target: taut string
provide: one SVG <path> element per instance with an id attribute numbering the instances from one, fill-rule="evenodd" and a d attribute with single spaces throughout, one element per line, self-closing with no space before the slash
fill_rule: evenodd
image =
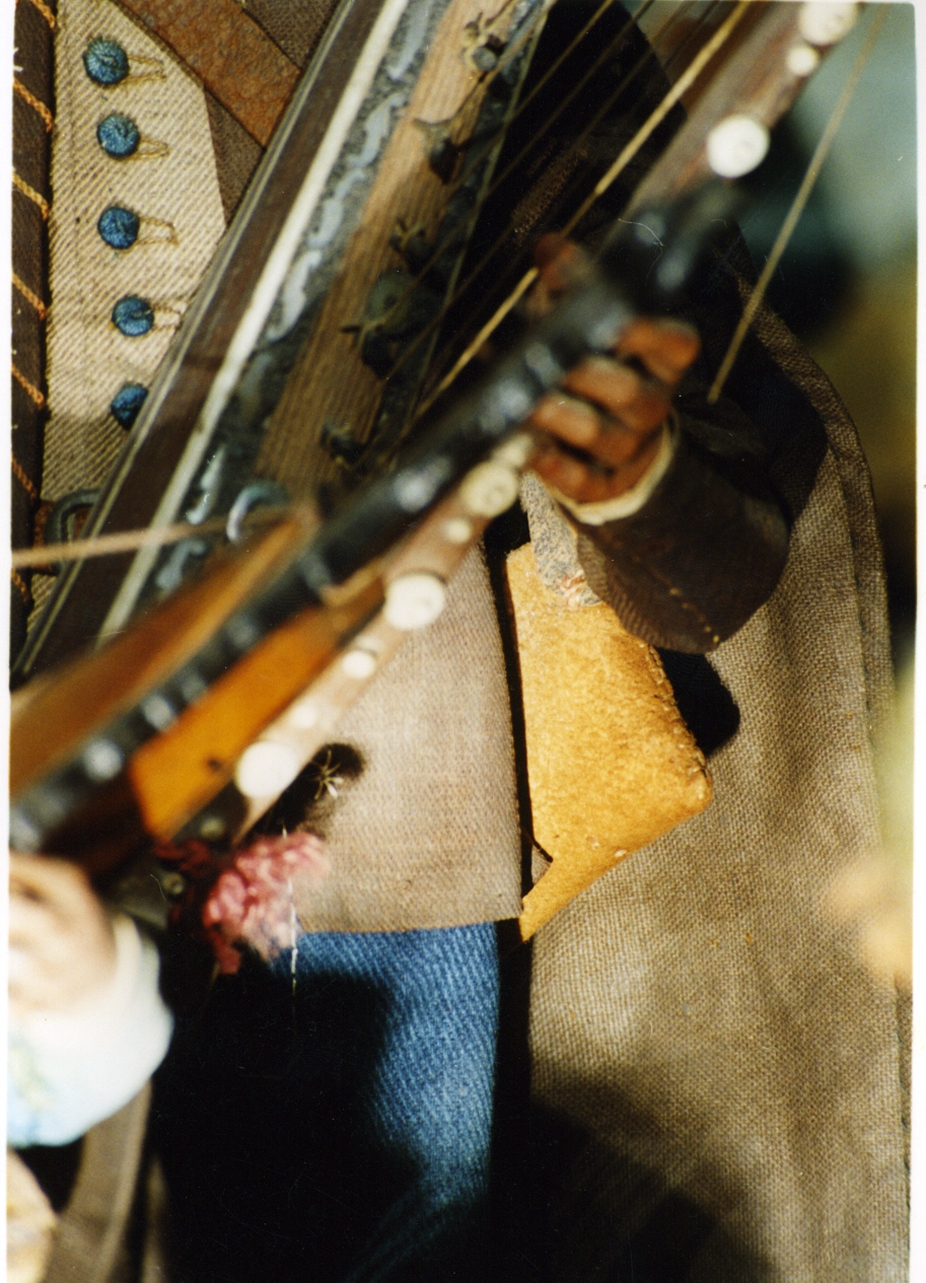
<path id="1" fill-rule="evenodd" d="M 563 233 L 568 234 L 596 200 L 608 189 L 677 102 L 692 84 L 707 63 L 721 47 L 745 13 L 752 0 L 740 0 L 726 21 L 702 49 L 663 100 L 624 148 L 618 157 L 566 225 Z M 532 267 L 522 277 L 515 288 L 467 347 L 433 392 L 420 406 L 419 415 L 425 413 L 430 406 L 453 382 L 537 278 L 539 269 Z"/>
<path id="2" fill-rule="evenodd" d="M 716 403 L 753 319 L 763 299 L 769 283 L 801 215 L 857 86 L 860 78 L 886 17 L 886 9 L 882 8 L 872 21 L 868 35 L 818 143 L 807 170 L 770 252 L 764 267 L 748 300 L 707 397 L 709 405 Z"/>

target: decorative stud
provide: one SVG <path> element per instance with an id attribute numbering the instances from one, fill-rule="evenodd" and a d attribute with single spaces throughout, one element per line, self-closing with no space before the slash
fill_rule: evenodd
<path id="1" fill-rule="evenodd" d="M 804 78 L 812 74 L 820 62 L 820 54 L 810 45 L 802 42 L 792 47 L 789 51 L 787 57 L 787 65 L 789 70 L 793 75 Z"/>
<path id="2" fill-rule="evenodd" d="M 83 55 L 84 66 L 88 78 L 100 87 L 111 88 L 129 80 L 135 81 L 153 78 L 165 78 L 164 63 L 159 59 L 141 55 L 132 55 L 131 60 L 125 49 L 116 41 L 98 36 L 91 41 Z"/>
<path id="3" fill-rule="evenodd" d="M 491 518 L 507 510 L 517 498 L 520 485 L 518 474 L 509 467 L 495 460 L 489 460 L 476 466 L 464 479 L 460 488 L 460 500 L 464 508 L 474 516 Z"/>
<path id="4" fill-rule="evenodd" d="M 391 626 L 401 631 L 413 631 L 429 626 L 440 616 L 446 604 L 446 588 L 444 583 L 437 575 L 427 572 L 411 572 L 398 577 L 387 586 L 385 600 L 384 617 Z"/>
<path id="5" fill-rule="evenodd" d="M 117 745 L 107 740 L 99 740 L 90 744 L 83 752 L 82 759 L 85 771 L 90 778 L 96 781 L 103 782 L 113 779 L 123 767 L 123 754 Z"/>
<path id="6" fill-rule="evenodd" d="M 759 121 L 749 115 L 737 114 L 730 116 L 718 123 L 710 132 L 707 139 L 707 159 L 712 170 L 720 177 L 737 178 L 749 173 L 759 165 L 767 153 L 770 142 L 769 130 Z"/>
<path id="7" fill-rule="evenodd" d="M 377 657 L 370 651 L 358 648 L 351 648 L 342 658 L 341 665 L 344 672 L 349 676 L 358 680 L 364 680 L 372 675 L 377 666 Z"/>
<path id="8" fill-rule="evenodd" d="M 310 697 L 304 697 L 295 702 L 286 713 L 286 721 L 297 730 L 311 730 L 318 723 L 320 711 L 317 701 Z"/>
<path id="9" fill-rule="evenodd" d="M 108 87 L 120 84 L 129 74 L 129 59 L 125 50 L 115 41 L 98 37 L 89 44 L 83 55 L 83 61 L 87 75 L 96 84 Z"/>
<path id="10" fill-rule="evenodd" d="M 121 113 L 113 113 L 104 118 L 97 126 L 96 134 L 99 144 L 105 153 L 114 159 L 125 160 L 132 158 L 147 159 L 166 156 L 170 150 L 166 143 L 144 137 L 135 121 L 130 117 Z"/>
<path id="11" fill-rule="evenodd" d="M 204 839 L 208 841 L 215 841 L 223 837 L 227 830 L 227 826 L 224 820 L 220 816 L 213 814 L 208 814 L 200 821 L 199 828 L 199 835 Z"/>
<path id="12" fill-rule="evenodd" d="M 148 390 L 142 385 L 135 383 L 125 383 L 118 391 L 110 404 L 110 411 L 121 427 L 128 431 L 133 425 L 148 394 Z"/>
<path id="13" fill-rule="evenodd" d="M 141 712 L 147 722 L 156 730 L 163 730 L 176 718 L 177 712 L 171 703 L 163 696 L 159 694 L 153 694 L 145 699 L 141 706 Z"/>
<path id="14" fill-rule="evenodd" d="M 113 113 L 102 120 L 97 127 L 97 137 L 99 144 L 106 154 L 116 159 L 124 159 L 133 155 L 139 148 L 141 141 L 141 133 L 136 123 L 130 117 L 120 113 Z"/>
<path id="15" fill-rule="evenodd" d="M 247 798 L 264 798 L 280 793 L 289 785 L 299 772 L 301 764 L 295 751 L 286 746 L 268 741 L 258 741 L 245 750 L 236 767 L 234 778 L 239 791 Z"/>
<path id="16" fill-rule="evenodd" d="M 441 529 L 441 533 L 446 541 L 456 546 L 464 545 L 471 540 L 474 534 L 474 528 L 472 522 L 462 517 L 456 517 L 446 520 Z"/>
<path id="17" fill-rule="evenodd" d="M 525 467 L 535 447 L 535 439 L 532 433 L 524 431 L 514 433 L 492 453 L 491 459 L 506 464 L 515 469 L 521 469 Z"/>
<path id="18" fill-rule="evenodd" d="M 838 42 L 850 31 L 857 19 L 859 6 L 855 3 L 833 3 L 828 0 L 821 2 L 803 3 L 799 19 L 799 29 L 801 34 L 810 44 L 825 47 Z"/>
<path id="19" fill-rule="evenodd" d="M 105 243 L 116 250 L 127 250 L 134 245 L 138 237 L 141 221 L 137 213 L 121 206 L 110 206 L 100 214 L 97 224 L 97 230 Z"/>
<path id="20" fill-rule="evenodd" d="M 121 333 L 128 337 L 140 337 L 150 332 L 154 325 L 154 310 L 147 301 L 137 296 L 125 296 L 116 302 L 111 315 L 112 322 Z"/>

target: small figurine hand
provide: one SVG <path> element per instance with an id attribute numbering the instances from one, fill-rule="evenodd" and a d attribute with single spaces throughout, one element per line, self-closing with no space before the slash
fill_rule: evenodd
<path id="1" fill-rule="evenodd" d="M 10 853 L 9 948 L 9 990 L 11 1013 L 15 1016 L 39 1010 L 63 1012 L 106 987 L 115 974 L 117 954 L 115 937 L 110 919 L 81 869 L 64 860 Z"/>
<path id="2" fill-rule="evenodd" d="M 615 358 L 589 357 L 572 370 L 556 393 L 549 394 L 540 402 L 528 422 L 544 434 L 533 457 L 531 467 L 563 495 L 579 503 L 600 502 L 622 495 L 639 481 L 655 459 L 676 386 L 700 349 L 699 337 L 692 327 L 676 320 L 641 318 L 628 327 L 615 349 Z M 581 250 L 573 243 L 552 235 L 543 238 L 536 249 L 541 282 L 536 310 L 581 279 L 586 264 Z"/>

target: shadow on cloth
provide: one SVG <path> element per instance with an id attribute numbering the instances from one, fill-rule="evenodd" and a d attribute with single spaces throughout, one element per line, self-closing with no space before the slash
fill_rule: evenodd
<path id="1" fill-rule="evenodd" d="M 525 1136 L 499 1164 L 505 1175 L 496 1185 L 493 1203 L 493 1283 L 722 1283 L 766 1283 L 774 1276 L 771 1268 L 734 1239 L 713 1215 L 667 1181 L 665 1174 L 654 1172 L 624 1154 L 588 1137 L 578 1126 L 561 1116 L 534 1105 L 520 1120 Z"/>
<path id="2" fill-rule="evenodd" d="M 383 1050 L 387 994 L 376 985 L 332 972 L 294 990 L 290 980 L 247 963 L 238 977 L 218 980 L 201 1019 L 179 1033 L 170 1056 L 158 1075 L 153 1138 L 163 1164 L 171 1198 L 175 1274 L 184 1283 L 249 1283 L 345 1280 L 400 1203 L 412 1223 L 417 1213 L 432 1236 L 434 1225 L 416 1161 L 377 1127 L 372 1081 Z M 470 1206 L 456 1219 L 453 1207 L 439 1209 L 440 1228 L 415 1265 L 400 1266 L 396 1279 L 474 1278 L 465 1254 L 475 1210 Z"/>

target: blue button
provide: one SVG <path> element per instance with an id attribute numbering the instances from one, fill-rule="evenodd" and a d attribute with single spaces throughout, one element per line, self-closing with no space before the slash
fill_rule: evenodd
<path id="1" fill-rule="evenodd" d="M 101 214 L 97 224 L 98 232 L 105 243 L 117 250 L 129 249 L 135 242 L 138 236 L 140 227 L 140 218 L 135 212 L 120 206 L 110 206 Z"/>
<path id="2" fill-rule="evenodd" d="M 96 38 L 88 46 L 83 55 L 83 60 L 88 77 L 97 84 L 107 86 L 117 85 L 129 75 L 129 59 L 124 49 L 114 41 L 102 38 Z"/>
<path id="3" fill-rule="evenodd" d="M 138 149 L 141 139 L 139 128 L 131 118 L 122 114 L 114 113 L 102 120 L 97 128 L 97 138 L 102 149 L 113 158 L 125 158 L 131 156 Z"/>
<path id="4" fill-rule="evenodd" d="M 112 312 L 112 321 L 121 333 L 129 337 L 136 337 L 144 335 L 152 329 L 154 322 L 154 313 L 150 304 L 145 300 L 137 296 L 125 296 L 117 302 Z"/>
<path id="5" fill-rule="evenodd" d="M 126 383 L 119 390 L 110 404 L 110 410 L 116 420 L 124 429 L 129 430 L 133 425 L 148 394 L 148 390 L 142 385 L 135 383 Z"/>

